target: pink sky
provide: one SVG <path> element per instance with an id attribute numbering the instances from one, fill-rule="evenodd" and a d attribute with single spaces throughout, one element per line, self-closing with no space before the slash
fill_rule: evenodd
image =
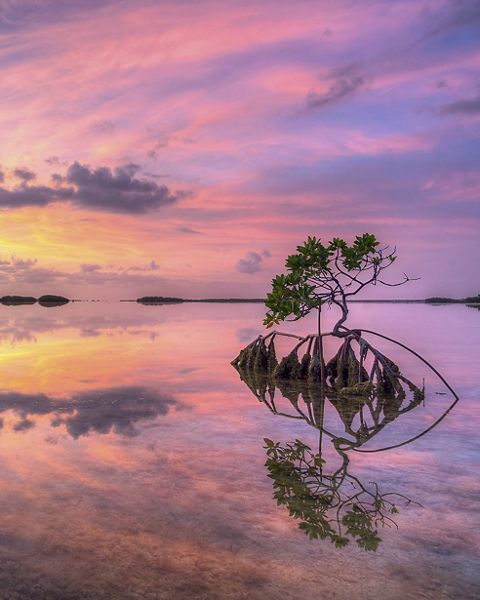
<path id="1" fill-rule="evenodd" d="M 399 249 L 394 278 L 404 271 L 422 279 L 393 294 L 408 298 L 444 293 L 457 296 L 478 293 L 479 229 L 480 221 L 478 160 L 480 21 L 478 2 L 466 1 L 289 2 L 95 1 L 11 0 L 0 7 L 0 243 L 0 293 L 62 293 L 71 297 L 130 298 L 145 294 L 200 296 L 263 296 L 273 274 L 282 271 L 285 256 L 308 235 L 352 237 L 367 230 Z"/>

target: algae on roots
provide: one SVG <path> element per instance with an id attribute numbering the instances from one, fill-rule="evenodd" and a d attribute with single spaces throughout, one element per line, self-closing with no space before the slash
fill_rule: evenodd
<path id="1" fill-rule="evenodd" d="M 275 377 L 283 379 L 299 379 L 300 371 L 300 364 L 298 359 L 297 350 L 291 352 L 286 356 L 282 359 L 275 369 L 274 373 Z"/>
<path id="2" fill-rule="evenodd" d="M 369 381 L 369 376 L 364 366 L 361 364 L 351 346 L 352 338 L 346 338 L 333 358 L 327 364 L 325 370 L 327 380 L 331 386 L 338 390 L 351 387 L 357 384 Z"/>
<path id="3" fill-rule="evenodd" d="M 424 391 L 403 375 L 395 362 L 378 350 L 362 337 L 360 332 L 355 330 L 345 337 L 334 356 L 326 364 L 322 364 L 319 349 L 319 339 L 317 335 L 308 335 L 302 338 L 294 335 L 275 332 L 264 337 L 259 336 L 244 348 L 231 363 L 240 373 L 241 377 L 250 385 L 254 374 L 266 378 L 273 383 L 277 380 L 304 382 L 312 385 L 322 383 L 322 366 L 324 371 L 323 384 L 327 393 L 366 398 L 375 396 L 393 400 L 405 399 L 407 388 L 414 394 L 416 400 L 424 399 Z M 295 337 L 298 341 L 292 350 L 278 362 L 275 347 L 276 336 Z M 299 357 L 299 350 L 308 342 L 304 354 Z M 369 358 L 369 373 L 366 368 L 368 356 Z M 354 349 L 353 344 L 358 344 L 358 349 Z"/>

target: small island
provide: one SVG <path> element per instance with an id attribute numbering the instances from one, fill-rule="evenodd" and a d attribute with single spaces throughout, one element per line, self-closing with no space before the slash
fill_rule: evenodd
<path id="1" fill-rule="evenodd" d="M 428 298 L 424 301 L 429 304 L 455 304 L 453 303 L 462 304 L 480 304 L 480 294 L 478 295 L 459 299 L 447 297 L 435 297 Z"/>
<path id="2" fill-rule="evenodd" d="M 38 302 L 42 306 L 47 307 L 60 306 L 66 304 L 71 301 L 67 298 L 62 296 L 48 294 L 42 296 L 38 299 L 32 296 L 8 295 L 0 297 L 0 304 L 7 306 L 32 305 Z"/>
<path id="3" fill-rule="evenodd" d="M 0 303 L 4 305 L 10 306 L 25 305 L 29 305 L 34 304 L 37 302 L 36 298 L 28 296 L 7 295 L 0 298 Z"/>
<path id="4" fill-rule="evenodd" d="M 153 305 L 162 304 L 171 304 L 180 303 L 184 302 L 184 299 L 175 297 L 151 296 L 144 296 L 136 300 L 137 303 L 150 305 L 155 304 Z"/>
<path id="5" fill-rule="evenodd" d="M 42 295 L 38 300 L 39 304 L 44 307 L 51 307 L 60 306 L 69 303 L 70 301 L 69 299 L 62 296 L 54 295 Z"/>

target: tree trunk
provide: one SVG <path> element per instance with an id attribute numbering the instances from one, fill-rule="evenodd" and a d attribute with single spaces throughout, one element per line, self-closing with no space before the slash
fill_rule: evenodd
<path id="1" fill-rule="evenodd" d="M 318 355 L 320 368 L 321 390 L 323 395 L 325 380 L 325 369 L 323 353 L 323 342 L 321 333 L 321 302 L 318 308 Z"/>

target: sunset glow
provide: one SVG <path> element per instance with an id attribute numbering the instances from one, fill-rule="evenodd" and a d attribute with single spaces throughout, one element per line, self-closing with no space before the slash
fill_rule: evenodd
<path id="1" fill-rule="evenodd" d="M 288 251 L 309 234 L 348 237 L 367 230 L 399 249 L 398 273 L 405 271 L 422 278 L 400 294 L 409 297 L 454 293 L 464 295 L 478 292 L 474 278 L 480 258 L 478 236 L 480 222 L 478 161 L 479 89 L 478 5 L 474 2 L 334 2 L 150 2 L 10 0 L 0 10 L 0 66 L 2 71 L 0 103 L 0 282 L 4 293 L 61 293 L 70 297 L 131 298 L 146 294 L 197 296 L 263 296 Z"/>

